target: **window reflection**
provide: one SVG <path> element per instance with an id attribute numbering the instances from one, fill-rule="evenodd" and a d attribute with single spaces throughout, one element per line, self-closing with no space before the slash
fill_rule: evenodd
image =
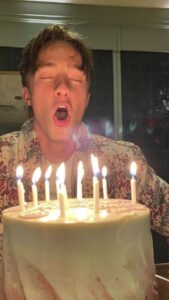
<path id="1" fill-rule="evenodd" d="M 105 117 L 95 118 L 90 118 L 86 120 L 86 124 L 90 133 L 99 134 L 110 138 L 114 138 L 114 130 L 112 120 L 109 119 Z"/>

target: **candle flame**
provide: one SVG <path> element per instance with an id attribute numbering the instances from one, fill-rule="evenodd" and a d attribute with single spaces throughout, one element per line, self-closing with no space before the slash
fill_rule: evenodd
<path id="1" fill-rule="evenodd" d="M 136 176 L 137 169 L 137 165 L 135 161 L 133 161 L 130 166 L 130 170 L 131 176 Z"/>
<path id="2" fill-rule="evenodd" d="M 81 160 L 78 165 L 78 173 L 77 177 L 80 182 L 81 182 L 82 178 L 83 178 L 84 174 L 83 162 Z"/>
<path id="3" fill-rule="evenodd" d="M 41 171 L 40 167 L 37 167 L 34 172 L 32 178 L 32 180 L 33 184 L 37 183 L 40 178 L 41 175 Z"/>
<path id="4" fill-rule="evenodd" d="M 20 165 L 19 165 L 16 170 L 16 176 L 18 179 L 22 179 L 24 171 L 22 166 Z"/>
<path id="5" fill-rule="evenodd" d="M 108 211 L 106 210 L 102 210 L 99 215 L 101 218 L 106 218 L 108 215 Z"/>
<path id="6" fill-rule="evenodd" d="M 76 210 L 76 217 L 77 221 L 84 221 L 88 218 L 86 217 L 89 217 L 88 208 L 80 207 L 79 206 Z"/>
<path id="7" fill-rule="evenodd" d="M 64 184 L 65 178 L 65 164 L 62 162 L 59 166 L 56 173 L 56 176 L 61 184 Z"/>
<path id="8" fill-rule="evenodd" d="M 99 166 L 97 157 L 92 154 L 91 155 L 91 160 L 92 164 L 93 172 L 95 176 L 99 173 Z"/>
<path id="9" fill-rule="evenodd" d="M 45 179 L 48 180 L 51 175 L 52 171 L 52 166 L 50 165 L 47 169 L 45 175 Z"/>
<path id="10" fill-rule="evenodd" d="M 105 166 L 103 166 L 102 171 L 102 176 L 105 177 L 107 176 L 107 167 Z"/>

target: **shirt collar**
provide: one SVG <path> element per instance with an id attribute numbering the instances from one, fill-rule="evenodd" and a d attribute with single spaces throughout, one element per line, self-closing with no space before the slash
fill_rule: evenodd
<path id="1" fill-rule="evenodd" d="M 28 119 L 23 125 L 21 129 L 21 146 L 26 145 L 27 149 L 27 156 L 28 154 L 30 159 L 31 157 L 32 156 L 36 156 L 38 160 L 43 154 L 41 150 L 39 142 L 35 131 L 33 127 L 34 124 L 33 119 Z M 82 122 L 81 122 L 77 131 L 77 134 L 73 137 L 76 144 L 76 148 L 78 149 L 81 148 L 82 144 L 83 144 L 83 140 L 87 138 L 88 136 L 88 130 L 86 125 Z M 23 141 L 24 138 L 24 143 Z"/>

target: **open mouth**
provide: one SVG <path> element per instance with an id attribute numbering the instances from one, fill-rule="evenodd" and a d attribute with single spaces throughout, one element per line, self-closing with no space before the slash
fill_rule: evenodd
<path id="1" fill-rule="evenodd" d="M 56 117 L 59 121 L 66 120 L 66 119 L 68 116 L 68 111 L 66 107 L 59 107 L 56 112 L 56 114 L 55 112 Z"/>
<path id="2" fill-rule="evenodd" d="M 70 120 L 69 111 L 67 106 L 65 105 L 61 105 L 56 109 L 55 116 L 55 123 L 59 126 L 67 126 L 69 124 Z"/>

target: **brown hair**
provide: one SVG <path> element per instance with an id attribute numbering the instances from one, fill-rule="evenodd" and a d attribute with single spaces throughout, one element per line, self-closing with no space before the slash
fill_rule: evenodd
<path id="1" fill-rule="evenodd" d="M 35 38 L 31 39 L 29 43 L 26 46 L 23 51 L 22 57 L 19 70 L 20 70 L 21 77 L 23 86 L 28 86 L 28 76 L 33 75 L 36 71 L 38 67 L 38 60 L 39 54 L 41 50 L 46 48 L 57 41 L 64 41 L 69 43 L 81 54 L 82 60 L 82 64 L 81 68 L 84 72 L 89 83 L 91 79 L 91 74 L 93 66 L 92 56 L 91 51 L 87 48 L 82 39 L 78 34 L 73 32 L 69 31 L 67 27 L 63 25 L 50 25 L 41 31 Z"/>

